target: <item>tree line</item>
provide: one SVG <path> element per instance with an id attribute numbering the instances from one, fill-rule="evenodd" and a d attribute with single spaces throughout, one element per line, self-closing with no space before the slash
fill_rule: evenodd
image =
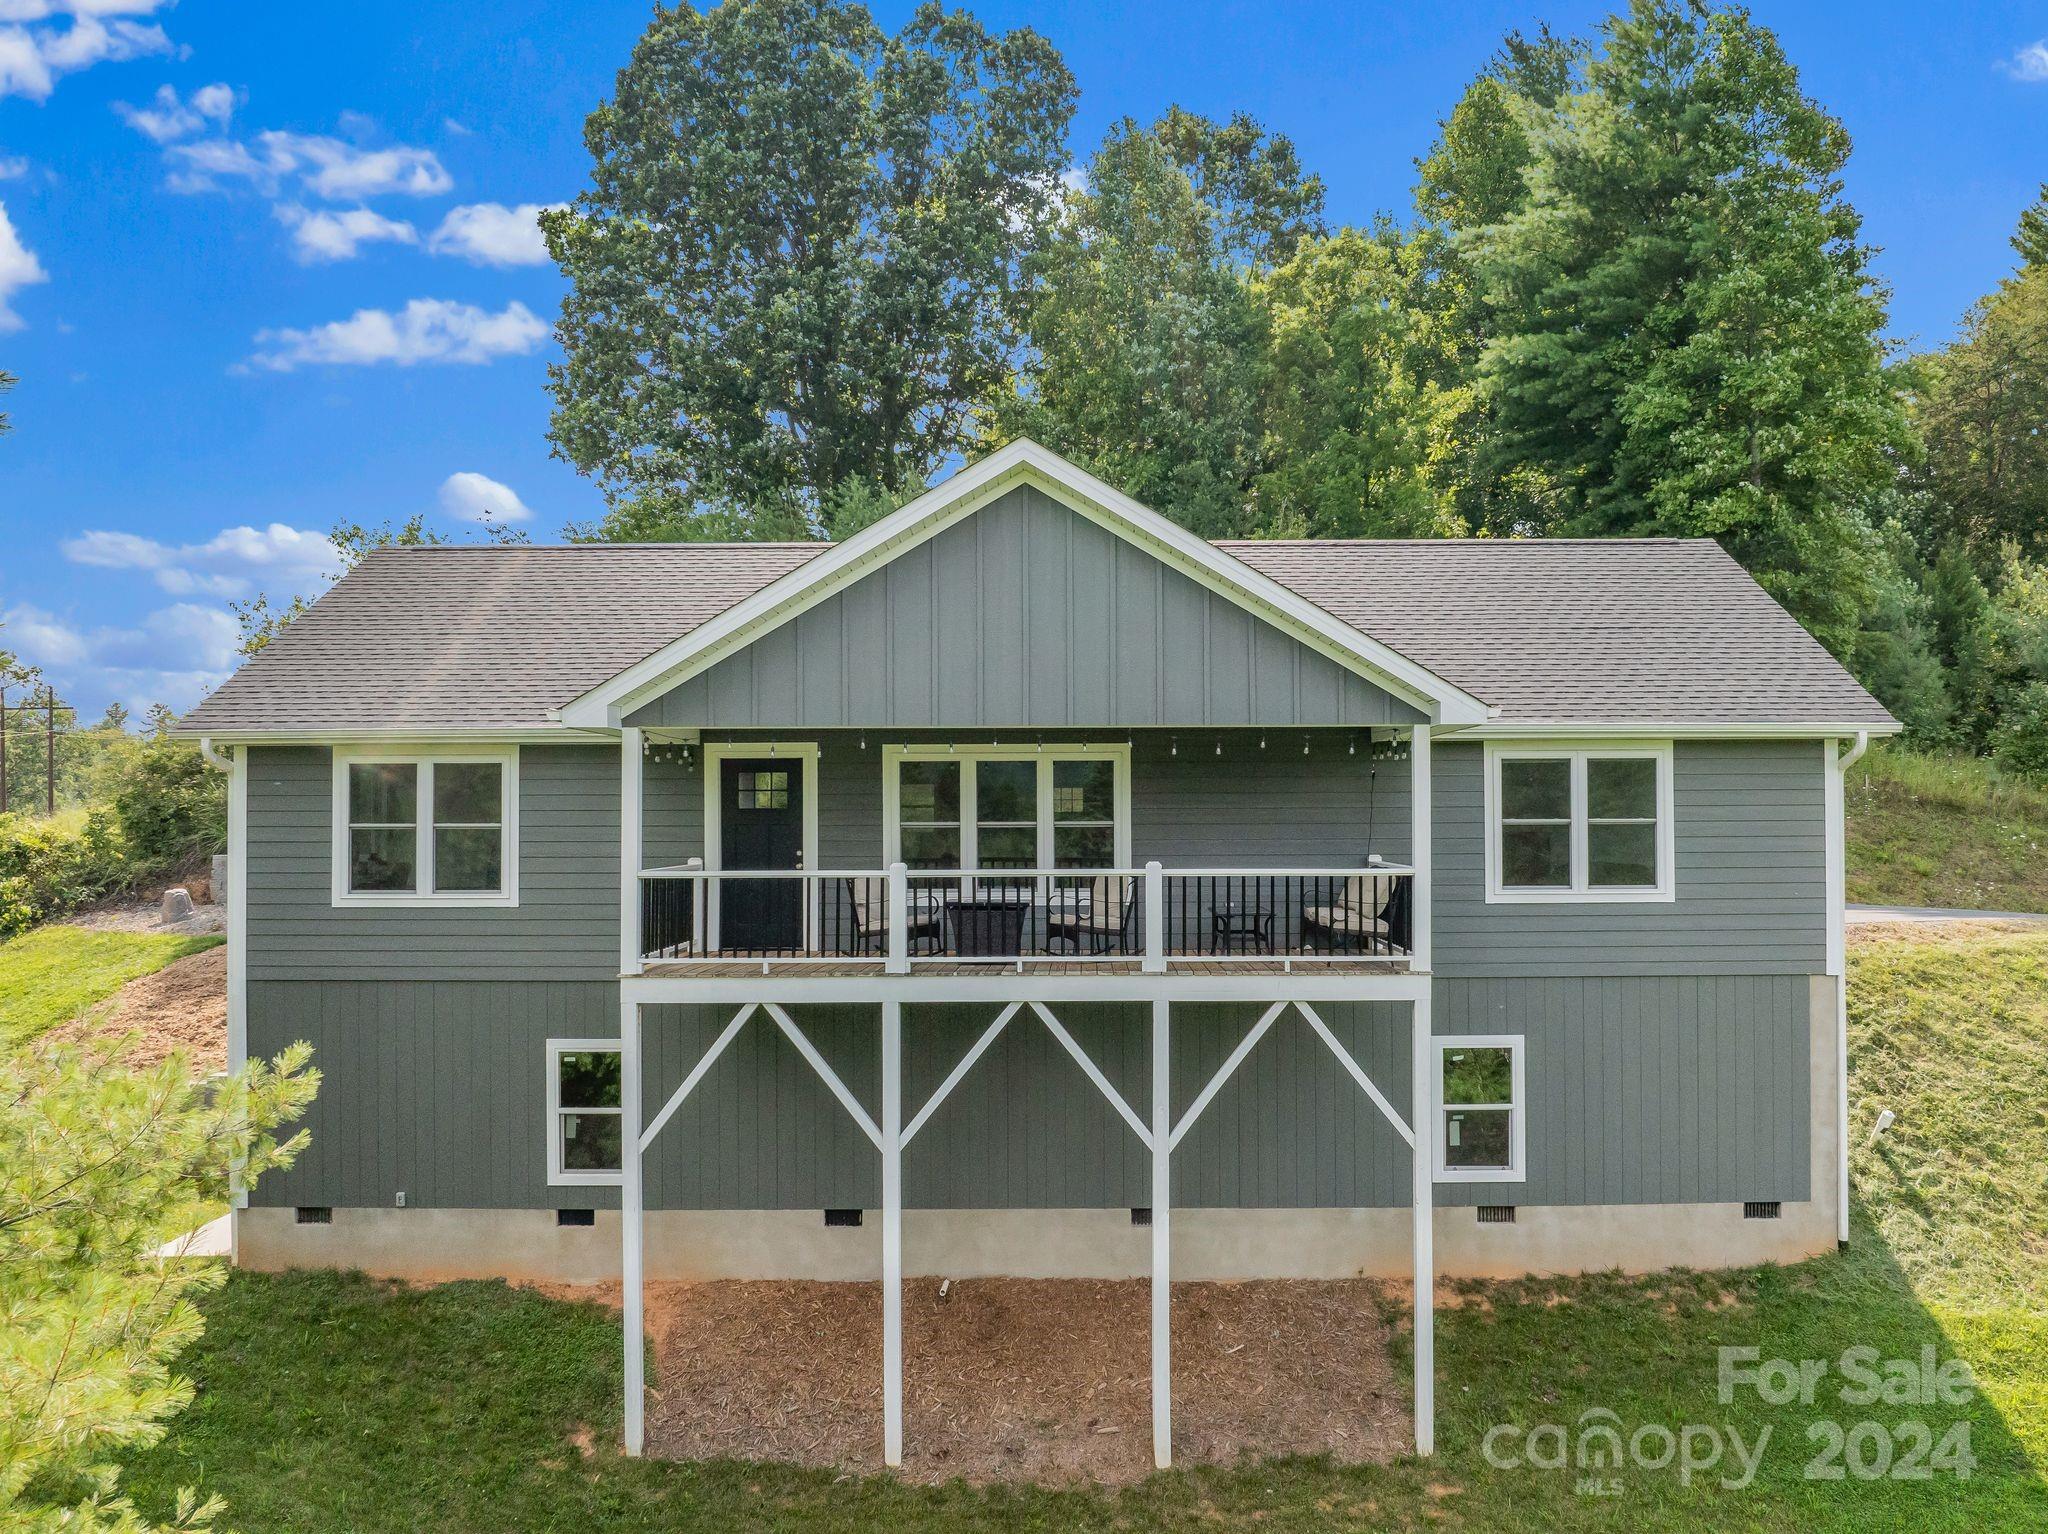
<path id="1" fill-rule="evenodd" d="M 1777 38 L 1741 8 L 1636 0 L 1588 37 L 1511 33 L 1421 146 L 1411 208 L 1348 227 L 1328 219 L 1323 184 L 1287 138 L 1240 113 L 1220 122 L 1174 106 L 1152 124 L 1123 118 L 1077 168 L 1067 139 L 1078 87 L 1050 41 L 926 4 L 893 36 L 848 0 L 729 0 L 711 11 L 661 8 L 585 129 L 592 183 L 543 226 L 569 283 L 551 375 L 553 448 L 602 489 L 605 515 L 571 535 L 616 540 L 839 537 L 886 513 L 952 463 L 1023 434 L 1041 439 L 1204 537 L 1712 536 L 1927 742 L 1990 752 L 2020 771 L 2048 767 L 2048 187 L 2020 223 L 2016 268 L 1937 352 L 1897 357 L 1886 341 L 1888 297 L 1841 179 L 1852 146 L 1842 123 L 1808 95 Z"/>

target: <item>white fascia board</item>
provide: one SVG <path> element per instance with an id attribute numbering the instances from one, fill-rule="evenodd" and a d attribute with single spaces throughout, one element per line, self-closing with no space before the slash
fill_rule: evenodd
<path id="1" fill-rule="evenodd" d="M 616 745 L 616 732 L 594 732 L 555 725 L 520 728 L 481 728 L 417 726 L 376 728 L 339 727 L 245 730 L 172 730 L 174 738 L 206 738 L 218 745 L 362 744 L 439 746 L 455 744 L 466 745 L 520 744 L 524 743 Z"/>
<path id="2" fill-rule="evenodd" d="M 1476 725 L 1494 716 L 1489 706 L 1034 442 L 1019 440 L 982 459 L 892 514 L 818 556 L 562 708 L 563 723 L 588 728 L 616 728 L 625 714 L 744 645 L 760 631 L 785 623 L 875 567 L 931 538 L 1017 484 L 1028 483 L 1228 599 L 1444 722 Z"/>
<path id="3" fill-rule="evenodd" d="M 1464 741 L 1538 740 L 1552 743 L 1568 740 L 1641 739 L 1814 739 L 1868 735 L 1872 737 L 1898 735 L 1905 727 L 1895 721 L 1889 724 L 1777 723 L 1773 722 L 1741 723 L 1643 720 L 1619 721 L 1494 722 L 1478 727 L 1454 727 L 1440 730 L 1440 737 Z"/>

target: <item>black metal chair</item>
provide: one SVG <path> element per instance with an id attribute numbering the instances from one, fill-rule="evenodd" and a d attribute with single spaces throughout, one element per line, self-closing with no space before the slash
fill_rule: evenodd
<path id="1" fill-rule="evenodd" d="M 844 878 L 847 908 L 840 925 L 839 952 L 851 955 L 886 954 L 890 935 L 886 878 Z M 914 949 L 921 941 L 929 946 L 928 951 L 937 952 L 943 945 L 943 908 L 931 893 L 913 888 L 909 893 L 906 927 L 907 946 Z"/>
<path id="2" fill-rule="evenodd" d="M 1128 876 L 1096 875 L 1084 885 L 1069 886 L 1062 900 L 1058 891 L 1048 903 L 1045 921 L 1048 950 L 1054 941 L 1063 941 L 1076 956 L 1085 951 L 1093 956 L 1130 952 L 1130 931 L 1134 920 L 1137 882 Z"/>

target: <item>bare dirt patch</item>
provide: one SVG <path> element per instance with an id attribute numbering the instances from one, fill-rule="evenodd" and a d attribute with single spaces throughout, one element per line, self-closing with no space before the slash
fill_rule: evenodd
<path id="1" fill-rule="evenodd" d="M 110 1042 L 132 1032 L 138 1035 L 124 1058 L 134 1066 L 155 1065 L 175 1052 L 183 1052 L 196 1075 L 206 1075 L 226 1069 L 227 957 L 224 944 L 184 958 L 124 985 L 111 1000 L 56 1030 L 54 1036 L 71 1041 L 94 1039 Z"/>
<path id="2" fill-rule="evenodd" d="M 206 892 L 204 881 L 194 881 L 194 886 L 188 886 L 196 903 L 193 915 L 184 921 L 168 924 L 161 922 L 161 891 L 145 901 L 124 899 L 74 913 L 65 924 L 88 930 L 180 934 L 224 933 L 226 929 L 226 910 L 223 905 L 208 903 L 201 898 Z"/>
<path id="3" fill-rule="evenodd" d="M 905 1284 L 905 1478 L 918 1481 L 1132 1482 L 1152 1471 L 1148 1285 L 1142 1281 L 969 1280 L 953 1282 L 942 1300 L 937 1279 Z M 793 1282 L 650 1284 L 647 1316 L 656 1351 L 648 1430 L 651 1452 L 675 1459 L 746 1458 L 869 1471 L 881 1467 L 880 1293 L 874 1284 Z M 1404 1389 L 1394 1377 L 1376 1284 L 1354 1281 L 1174 1285 L 1174 1454 L 1181 1465 L 1323 1452 L 1342 1462 L 1381 1462 L 1406 1450 L 1410 1432 Z"/>

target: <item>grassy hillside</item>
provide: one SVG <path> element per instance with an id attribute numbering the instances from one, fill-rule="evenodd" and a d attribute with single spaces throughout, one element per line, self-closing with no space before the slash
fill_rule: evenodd
<path id="1" fill-rule="evenodd" d="M 1847 785 L 1847 897 L 1851 902 L 2048 912 L 2048 791 L 2005 777 L 1984 759 L 1919 754 L 1892 743 L 1879 743 L 1849 770 Z"/>
<path id="2" fill-rule="evenodd" d="M 2048 933 L 1859 945 L 1853 952 L 1852 1056 L 1857 1082 L 1857 1237 L 1848 1252 L 1784 1269 L 1466 1286 L 1465 1304 L 1439 1312 L 1439 1456 L 1355 1470 L 1312 1460 L 1165 1475 L 1122 1493 L 904 1486 L 884 1477 L 840 1477 L 760 1465 L 634 1463 L 617 1457 L 620 1377 L 617 1320 L 604 1312 L 486 1283 L 417 1290 L 331 1274 L 239 1275 L 207 1303 L 209 1332 L 187 1362 L 202 1388 L 163 1444 L 140 1455 L 130 1482 L 148 1507 L 163 1510 L 184 1483 L 225 1495 L 239 1530 L 666 1529 L 720 1531 L 1073 1531 L 1398 1529 L 1704 1531 L 1999 1531 L 2048 1526 L 2048 1323 L 2043 1166 L 2048 1164 Z M 1571 1469 L 1493 1468 L 1481 1451 L 1492 1426 L 1574 1425 L 1600 1408 L 1635 1428 L 1708 1424 L 1771 1437 L 1753 1485 L 1730 1490 L 1709 1475 L 1630 1469 L 1592 1495 Z M 1718 1347 L 1757 1347 L 1764 1358 L 1835 1360 L 1853 1345 L 1912 1360 L 1923 1348 L 1968 1361 L 1982 1389 L 1966 1405 L 1841 1405 L 1839 1374 L 1811 1406 L 1716 1399 Z M 1969 1478 L 1812 1480 L 1810 1425 L 1824 1420 L 1898 1430 L 1924 1421 L 1936 1437 L 1967 1421 L 1976 1466 Z M 1868 1127 L 1879 1106 L 1893 1107 L 1898 1123 L 1872 1148 Z"/>
<path id="3" fill-rule="evenodd" d="M 47 925 L 0 943 L 0 1044 L 30 1037 L 71 1018 L 117 991 L 125 983 L 225 941 L 219 936 L 90 931 L 63 925 Z"/>

